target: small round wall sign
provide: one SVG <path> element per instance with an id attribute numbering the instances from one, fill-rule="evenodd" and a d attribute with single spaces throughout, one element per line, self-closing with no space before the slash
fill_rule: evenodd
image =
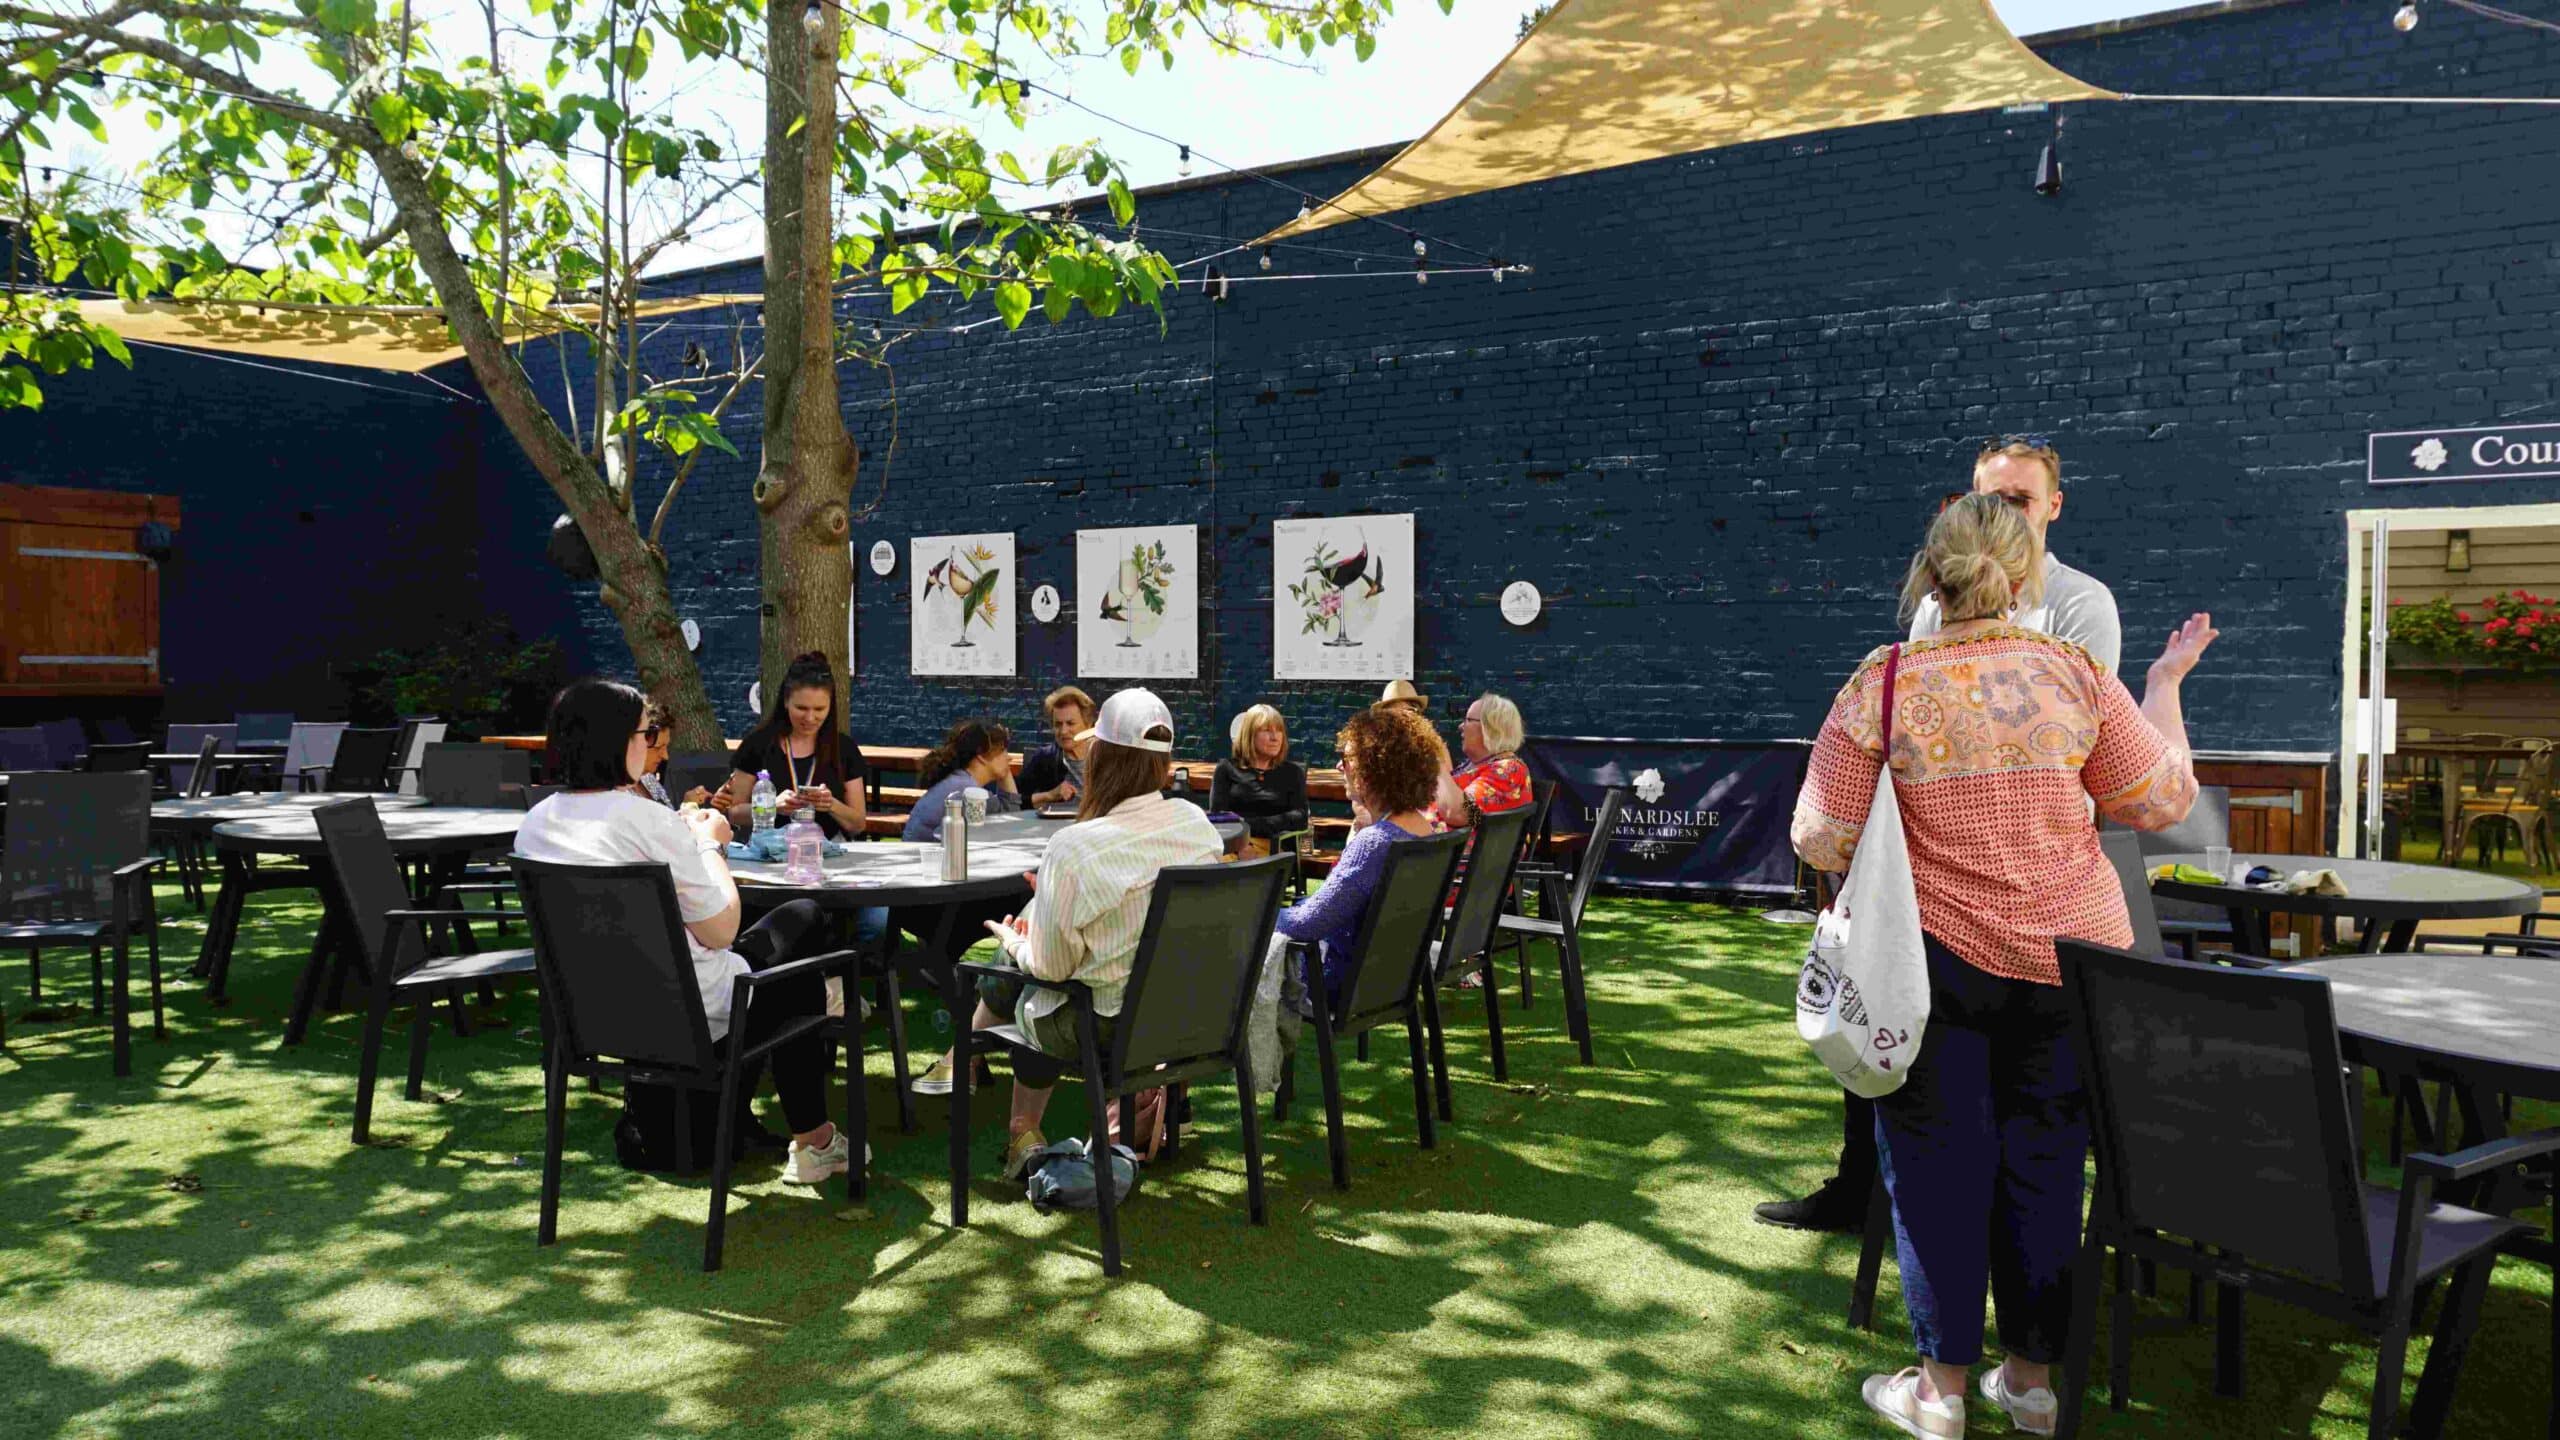
<path id="1" fill-rule="evenodd" d="M 1061 599 L 1054 585 L 1042 584 L 1035 588 L 1031 598 L 1031 609 L 1034 617 L 1038 622 L 1046 623 L 1056 621 L 1061 609 Z"/>
<path id="2" fill-rule="evenodd" d="M 763 713 L 760 682 L 752 683 L 747 693 L 747 701 L 750 712 L 760 717 Z"/>
<path id="3" fill-rule="evenodd" d="M 684 641 L 689 651 L 698 650 L 700 639 L 700 630 L 697 622 L 691 618 L 687 618 L 682 621 L 680 629 Z"/>
<path id="4" fill-rule="evenodd" d="M 1500 597 L 1500 611 L 1506 621 L 1515 626 L 1526 626 L 1537 618 L 1542 608 L 1542 597 L 1536 585 L 1521 579 L 1508 585 Z"/>
<path id="5" fill-rule="evenodd" d="M 896 561 L 896 548 L 890 541 L 883 539 L 876 542 L 870 552 L 870 565 L 876 576 L 886 577 L 894 572 Z"/>

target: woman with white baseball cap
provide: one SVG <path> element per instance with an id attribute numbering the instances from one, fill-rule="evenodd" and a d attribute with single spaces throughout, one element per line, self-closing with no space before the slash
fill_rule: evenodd
<path id="1" fill-rule="evenodd" d="M 1036 897 L 1020 915 L 989 923 L 1012 964 L 1045 981 L 1077 980 L 1092 989 L 1100 1042 L 1109 1045 L 1159 871 L 1168 866 L 1214 863 L 1223 851 L 1222 839 L 1199 806 L 1166 797 L 1175 731 L 1171 714 L 1160 698 L 1142 687 L 1112 694 L 1080 741 L 1090 741 L 1077 819 L 1050 839 L 1036 876 Z M 1051 1090 L 1080 1054 L 1075 1025 L 1061 993 L 1012 981 L 986 981 L 974 1022 L 978 1028 L 1016 1022 L 1049 1063 L 1018 1055 L 1002 1174 L 1009 1179 L 1048 1143 L 1038 1130 Z"/>

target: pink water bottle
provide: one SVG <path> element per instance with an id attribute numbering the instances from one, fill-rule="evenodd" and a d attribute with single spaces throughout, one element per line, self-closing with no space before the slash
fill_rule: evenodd
<path id="1" fill-rule="evenodd" d="M 815 885 L 823 882 L 822 831 L 804 807 L 794 817 L 786 832 L 785 881 L 794 885 Z"/>

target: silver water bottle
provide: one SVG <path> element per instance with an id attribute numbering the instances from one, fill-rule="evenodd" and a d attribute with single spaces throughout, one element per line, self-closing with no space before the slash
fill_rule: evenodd
<path id="1" fill-rule="evenodd" d="M 943 863 L 942 878 L 947 883 L 963 883 L 969 878 L 969 840 L 966 805 L 960 795 L 954 794 L 946 798 L 941 832 L 943 847 Z"/>

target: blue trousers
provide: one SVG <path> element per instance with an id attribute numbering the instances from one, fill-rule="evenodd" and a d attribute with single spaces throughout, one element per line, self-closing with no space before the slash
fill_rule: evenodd
<path id="1" fill-rule="evenodd" d="M 1932 937 L 1926 943 L 1933 1006 L 1919 1054 L 1902 1088 L 1878 1101 L 1876 1126 L 1885 1183 L 1891 1198 L 1904 1297 L 1920 1355 L 1948 1365 L 1971 1366 L 1982 1359 L 1987 1291 L 1996 1298 L 2001 1344 L 2022 1361 L 2053 1363 L 2061 1358 L 2070 1318 L 2069 1281 L 2078 1246 L 2088 1135 L 2077 1059 L 2060 988 L 1998 977 L 1972 966 Z"/>

